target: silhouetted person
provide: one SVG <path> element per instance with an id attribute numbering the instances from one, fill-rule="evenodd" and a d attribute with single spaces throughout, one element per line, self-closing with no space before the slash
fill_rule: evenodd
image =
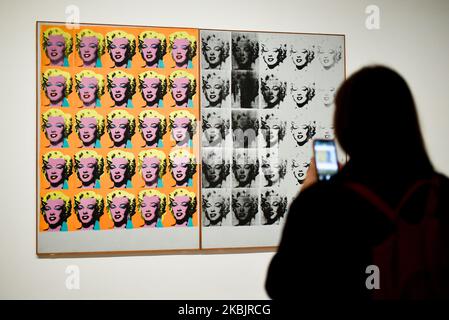
<path id="1" fill-rule="evenodd" d="M 349 156 L 350 160 L 329 182 L 317 181 L 314 165 L 309 171 L 304 188 L 290 206 L 280 245 L 269 267 L 266 282 L 267 292 L 272 299 L 297 299 L 299 295 L 291 294 L 297 292 L 306 299 L 325 301 L 344 299 L 348 301 L 387 298 L 414 299 L 443 297 L 449 300 L 449 179 L 435 171 L 426 152 L 412 95 L 404 79 L 391 69 L 380 66 L 362 68 L 344 82 L 337 93 L 334 120 L 336 136 L 342 148 Z M 379 266 L 380 289 L 372 289 L 374 272 L 366 269 L 371 265 Z"/>

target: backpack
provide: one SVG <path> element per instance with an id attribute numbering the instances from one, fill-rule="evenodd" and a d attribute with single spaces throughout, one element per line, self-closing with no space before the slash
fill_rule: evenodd
<path id="1" fill-rule="evenodd" d="M 435 216 L 439 203 L 439 185 L 440 179 L 438 175 L 434 175 L 431 179 L 416 181 L 405 193 L 396 208 L 393 208 L 367 186 L 357 182 L 348 182 L 344 185 L 366 200 L 394 224 L 394 231 L 382 242 L 374 247 L 372 253 L 372 263 L 379 268 L 380 282 L 380 288 L 373 291 L 372 299 L 427 299 L 442 298 L 449 299 L 449 224 L 442 221 Z M 427 199 L 424 208 L 425 212 L 421 219 L 415 223 L 404 220 L 401 214 L 410 210 L 410 200 L 420 192 L 427 192 Z"/>

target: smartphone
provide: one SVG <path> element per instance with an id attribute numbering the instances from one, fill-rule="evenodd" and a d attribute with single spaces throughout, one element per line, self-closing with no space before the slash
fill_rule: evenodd
<path id="1" fill-rule="evenodd" d="M 313 146 L 315 158 L 316 169 L 319 180 L 328 180 L 334 175 L 338 172 L 338 162 L 337 157 L 336 146 L 334 140 L 316 139 L 313 142 Z"/>

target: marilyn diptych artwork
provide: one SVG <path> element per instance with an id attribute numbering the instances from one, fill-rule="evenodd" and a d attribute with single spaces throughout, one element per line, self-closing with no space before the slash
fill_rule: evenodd
<path id="1" fill-rule="evenodd" d="M 345 78 L 344 35 L 331 35 L 229 31 L 180 28 L 85 24 L 74 29 L 62 23 L 37 22 L 37 251 L 39 255 L 56 254 L 201 251 L 207 249 L 240 249 L 274 248 L 278 243 L 289 204 L 299 191 L 312 154 L 311 142 L 314 137 L 332 138 L 333 100 L 337 87 Z"/>

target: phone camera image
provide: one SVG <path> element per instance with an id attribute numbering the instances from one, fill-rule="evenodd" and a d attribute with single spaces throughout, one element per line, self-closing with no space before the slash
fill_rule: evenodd
<path id="1" fill-rule="evenodd" d="M 335 144 L 333 140 L 314 140 L 314 148 L 315 158 L 317 173 L 319 180 L 330 180 L 332 176 L 338 172 L 338 164 Z"/>

